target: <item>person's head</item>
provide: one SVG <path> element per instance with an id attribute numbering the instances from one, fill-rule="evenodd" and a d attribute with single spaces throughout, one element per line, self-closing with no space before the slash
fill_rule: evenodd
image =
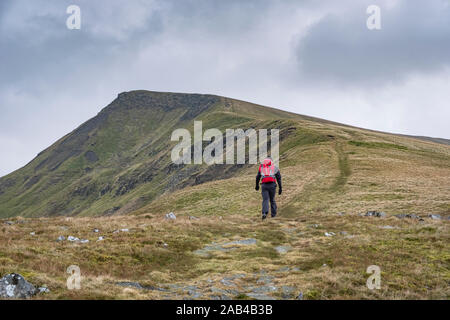
<path id="1" fill-rule="evenodd" d="M 266 166 L 271 166 L 273 162 L 271 158 L 272 157 L 268 157 L 263 160 L 263 165 Z"/>

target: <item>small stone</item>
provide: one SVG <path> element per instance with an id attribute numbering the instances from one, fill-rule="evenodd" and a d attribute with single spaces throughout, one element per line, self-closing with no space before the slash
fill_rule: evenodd
<path id="1" fill-rule="evenodd" d="M 94 229 L 93 231 L 94 233 L 98 233 L 99 231 L 99 229 Z"/>
<path id="2" fill-rule="evenodd" d="M 121 232 L 129 232 L 129 229 L 125 228 L 126 229 L 120 229 Z"/>
<path id="3" fill-rule="evenodd" d="M 89 243 L 89 240 L 85 239 L 81 239 L 83 240 L 80 240 L 80 243 L 86 244 L 84 243 Z"/>
<path id="4" fill-rule="evenodd" d="M 414 219 L 421 219 L 420 216 L 418 216 L 414 214 L 399 214 L 395 215 L 397 218 L 401 219 L 405 218 Z"/>
<path id="5" fill-rule="evenodd" d="M 12 221 L 5 221 L 4 223 L 8 225 L 12 225 L 15 223 Z"/>
<path id="6" fill-rule="evenodd" d="M 65 237 L 63 236 L 59 236 L 56 241 L 60 242 L 65 240 Z"/>
<path id="7" fill-rule="evenodd" d="M 291 251 L 292 248 L 289 246 L 278 246 L 274 248 L 276 249 L 275 250 L 280 254 L 285 254 L 290 251 Z"/>
<path id="8" fill-rule="evenodd" d="M 340 234 L 344 236 L 348 235 L 349 234 L 345 231 L 341 231 Z"/>
<path id="9" fill-rule="evenodd" d="M 324 236 L 325 235 L 327 237 L 331 237 L 335 235 L 335 233 L 331 232 L 327 233 L 329 232 L 325 232 Z"/>
<path id="10" fill-rule="evenodd" d="M 98 243 L 98 241 L 102 241 L 106 239 L 102 236 L 100 236 L 97 241 Z"/>
<path id="11" fill-rule="evenodd" d="M 303 294 L 301 291 L 297 297 L 297 300 L 303 300 Z"/>
<path id="12" fill-rule="evenodd" d="M 386 213 L 382 212 L 374 211 L 369 211 L 364 215 L 366 216 L 381 217 L 387 216 L 386 215 Z"/>
<path id="13" fill-rule="evenodd" d="M 171 220 L 176 220 L 176 215 L 172 212 L 171 212 L 165 215 L 165 217 L 166 219 Z"/>
<path id="14" fill-rule="evenodd" d="M 37 234 L 35 232 L 31 232 L 30 234 L 31 236 L 35 236 Z"/>
<path id="15" fill-rule="evenodd" d="M 194 216 L 189 216 L 189 220 L 198 220 L 200 219 Z"/>
<path id="16" fill-rule="evenodd" d="M 292 298 L 294 294 L 295 288 L 291 286 L 282 286 L 281 289 L 282 289 L 282 293 L 281 295 L 283 299 L 290 299 Z"/>
<path id="17" fill-rule="evenodd" d="M 437 214 L 429 214 L 428 217 L 434 220 L 440 220 L 442 219 L 441 215 Z"/>
<path id="18" fill-rule="evenodd" d="M 70 236 L 68 236 L 67 240 L 72 242 L 76 242 L 81 240 L 80 239 L 76 237 Z"/>
<path id="19" fill-rule="evenodd" d="M 50 293 L 50 290 L 46 287 L 40 287 L 38 288 L 39 292 L 40 293 Z"/>
<path id="20" fill-rule="evenodd" d="M 245 239 L 233 241 L 228 243 L 226 243 L 222 246 L 237 245 L 253 245 L 257 243 L 257 240 L 253 238 L 248 238 L 250 239 Z"/>
<path id="21" fill-rule="evenodd" d="M 395 227 L 388 225 L 384 226 L 380 227 L 380 228 L 385 229 L 395 229 Z"/>

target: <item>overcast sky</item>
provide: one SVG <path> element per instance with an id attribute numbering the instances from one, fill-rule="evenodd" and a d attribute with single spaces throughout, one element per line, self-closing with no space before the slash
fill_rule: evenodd
<path id="1" fill-rule="evenodd" d="M 45 148 L 96 114 L 121 92 L 139 89 L 162 91 L 217 94 L 366 128 L 398 133 L 450 138 L 450 0 L 339 0 L 320 1 L 308 0 L 182 0 L 0 0 L 0 176 L 22 167 Z M 81 30 L 70 30 L 66 27 L 67 7 L 76 3 L 81 9 Z M 368 30 L 366 8 L 373 3 L 381 8 L 381 30 Z"/>

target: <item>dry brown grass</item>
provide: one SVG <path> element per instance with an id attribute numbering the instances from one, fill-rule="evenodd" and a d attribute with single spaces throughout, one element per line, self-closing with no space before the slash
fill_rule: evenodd
<path id="1" fill-rule="evenodd" d="M 40 219 L 27 220 L 22 224 L 3 226 L 0 236 L 0 274 L 19 272 L 34 284 L 49 286 L 52 293 L 35 297 L 40 299 L 181 299 L 189 296 L 181 289 L 171 289 L 167 292 L 120 287 L 113 283 L 120 281 L 136 281 L 142 284 L 163 287 L 173 284 L 197 286 L 206 300 L 211 296 L 210 287 L 229 289 L 219 281 L 225 277 L 241 272 L 246 276 L 235 281 L 236 290 L 244 294 L 248 285 L 255 284 L 255 275 L 262 271 L 275 277 L 273 282 L 276 287 L 293 286 L 308 299 L 449 299 L 449 222 L 427 219 L 423 222 L 398 219 L 394 217 L 378 218 L 344 215 L 312 214 L 293 219 L 282 217 L 262 223 L 251 218 L 236 215 L 223 217 L 212 216 L 193 221 L 186 216 L 179 216 L 176 221 L 167 221 L 160 216 L 132 216 L 108 218 Z M 221 243 L 246 238 L 257 238 L 257 245 L 237 246 L 231 251 L 215 252 L 209 257 L 196 256 L 193 251 L 213 242 Z M 80 266 L 83 278 L 81 291 L 69 291 L 65 286 L 67 267 L 73 264 Z M 371 291 L 364 285 L 368 275 L 364 272 L 368 266 L 375 264 L 382 268 L 382 289 Z M 88 245 L 54 241 L 60 235 L 70 235 L 92 240 Z M 278 245 L 291 245 L 292 251 L 280 255 L 273 249 Z M 131 232 L 111 233 L 118 228 L 128 228 Z M 105 235 L 106 241 L 94 242 L 99 235 Z M 325 237 L 324 232 L 336 232 L 335 237 Z M 290 267 L 290 272 L 279 272 L 281 267 Z M 281 292 L 272 292 L 272 297 L 281 298 Z M 93 228 L 100 228 L 99 234 L 91 232 Z M 389 224 L 396 229 L 381 229 Z M 343 230 L 348 235 L 340 235 Z M 29 235 L 34 231 L 36 236 Z"/>

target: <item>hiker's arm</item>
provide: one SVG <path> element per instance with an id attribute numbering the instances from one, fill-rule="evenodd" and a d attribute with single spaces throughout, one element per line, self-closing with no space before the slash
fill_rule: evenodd
<path id="1" fill-rule="evenodd" d="M 256 178 L 256 183 L 255 190 L 259 190 L 259 183 L 261 178 L 261 174 L 259 170 L 258 171 Z"/>
<path id="2" fill-rule="evenodd" d="M 275 175 L 279 189 L 280 190 L 282 190 L 282 180 L 280 171 L 278 171 Z"/>

